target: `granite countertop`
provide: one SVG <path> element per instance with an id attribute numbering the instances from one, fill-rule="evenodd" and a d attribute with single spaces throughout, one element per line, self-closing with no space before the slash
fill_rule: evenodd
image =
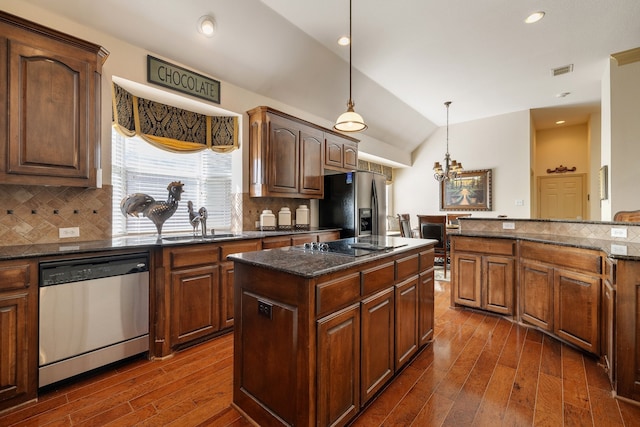
<path id="1" fill-rule="evenodd" d="M 456 235 L 472 237 L 482 237 L 508 239 L 513 239 L 544 243 L 587 249 L 600 250 L 606 253 L 608 257 L 616 259 L 625 259 L 629 260 L 640 261 L 640 244 L 610 240 L 549 234 L 520 233 L 513 231 L 492 232 L 488 231 L 466 231 L 459 229 L 447 233 L 451 236 Z"/>
<path id="2" fill-rule="evenodd" d="M 311 228 L 307 230 L 254 231 L 245 231 L 235 234 L 226 231 L 218 230 L 217 233 L 234 234 L 230 236 L 204 239 L 200 237 L 193 237 L 192 233 L 167 234 L 160 238 L 154 235 L 150 236 L 137 236 L 117 237 L 110 239 L 90 241 L 78 241 L 8 246 L 0 246 L 0 260 L 4 260 L 73 254 L 80 254 L 101 251 L 124 250 L 135 250 L 146 251 L 152 248 L 210 243 L 220 243 L 288 235 L 322 232 L 339 231 L 339 228 Z"/>
<path id="3" fill-rule="evenodd" d="M 307 278 L 311 278 L 342 270 L 361 264 L 388 257 L 404 252 L 435 244 L 437 240 L 386 236 L 387 242 L 396 247 L 385 251 L 373 251 L 367 255 L 357 257 L 326 252 L 306 250 L 301 246 L 297 246 L 228 255 L 228 260 L 253 265 L 296 275 Z"/>

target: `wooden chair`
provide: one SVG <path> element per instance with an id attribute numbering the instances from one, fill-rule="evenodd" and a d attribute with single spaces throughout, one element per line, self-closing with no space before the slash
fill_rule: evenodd
<path id="1" fill-rule="evenodd" d="M 459 225 L 458 218 L 466 217 L 470 217 L 472 214 L 468 213 L 466 214 L 447 214 L 447 224 L 452 225 Z"/>
<path id="2" fill-rule="evenodd" d="M 398 214 L 397 217 L 398 217 L 400 233 L 401 233 L 401 237 L 413 237 L 413 233 L 411 228 L 410 219 L 410 215 L 408 214 Z"/>
<path id="3" fill-rule="evenodd" d="M 420 238 L 439 240 L 434 247 L 436 257 L 440 257 L 443 259 L 444 273 L 444 277 L 446 278 L 448 259 L 448 240 L 446 227 L 447 225 L 447 215 L 417 215 L 418 219 Z"/>
<path id="4" fill-rule="evenodd" d="M 640 222 L 640 210 L 635 210 L 637 211 L 620 211 L 615 214 L 613 220 L 617 222 Z"/>

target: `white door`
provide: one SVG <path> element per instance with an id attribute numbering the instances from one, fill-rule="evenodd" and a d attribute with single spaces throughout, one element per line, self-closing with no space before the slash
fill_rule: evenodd
<path id="1" fill-rule="evenodd" d="M 538 192 L 539 196 L 538 205 L 538 217 L 542 219 L 584 219 L 586 214 L 586 196 L 584 193 L 585 174 L 571 174 L 573 175 L 555 176 L 546 176 L 538 178 Z"/>

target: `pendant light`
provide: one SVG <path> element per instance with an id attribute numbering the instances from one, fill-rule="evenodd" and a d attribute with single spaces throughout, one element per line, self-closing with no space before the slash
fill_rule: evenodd
<path id="1" fill-rule="evenodd" d="M 352 0 L 350 0 L 349 3 L 349 99 L 347 105 L 347 111 L 339 116 L 334 126 L 334 129 L 344 132 L 357 132 L 365 130 L 368 126 L 364 122 L 363 117 L 354 111 L 354 103 L 352 97 L 352 63 L 351 59 L 352 55 Z"/>
<path id="2" fill-rule="evenodd" d="M 444 169 L 439 162 L 435 162 L 433 170 L 435 179 L 440 182 L 443 181 L 455 179 L 462 170 L 462 164 L 457 162 L 456 160 L 452 160 L 449 151 L 449 107 L 452 101 L 448 101 L 443 104 L 446 106 L 447 113 L 446 132 L 446 151 L 444 161 Z"/>

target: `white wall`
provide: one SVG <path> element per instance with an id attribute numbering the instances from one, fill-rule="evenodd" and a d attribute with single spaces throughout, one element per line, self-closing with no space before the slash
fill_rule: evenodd
<path id="1" fill-rule="evenodd" d="M 499 215 L 521 218 L 529 218 L 530 206 L 530 120 L 529 110 L 518 112 L 453 125 L 449 125 L 449 148 L 452 158 L 462 163 L 465 170 L 493 169 L 493 211 L 473 211 L 473 216 L 482 217 L 495 217 Z M 434 180 L 432 168 L 435 161 L 442 162 L 446 149 L 446 127 L 441 127 L 413 152 L 413 167 L 395 169 L 394 184 L 393 213 L 410 213 L 413 226 L 417 221 L 416 214 L 441 214 L 439 206 L 439 183 Z M 516 206 L 515 200 L 523 200 L 523 206 Z M 455 102 L 451 108 L 451 114 L 455 115 Z"/>
<path id="2" fill-rule="evenodd" d="M 588 214 L 588 218 L 593 221 L 601 220 L 599 181 L 599 172 L 601 165 L 601 114 L 595 113 L 590 116 L 588 126 L 589 154 L 589 168 L 590 172 L 589 179 L 589 191 Z"/>

